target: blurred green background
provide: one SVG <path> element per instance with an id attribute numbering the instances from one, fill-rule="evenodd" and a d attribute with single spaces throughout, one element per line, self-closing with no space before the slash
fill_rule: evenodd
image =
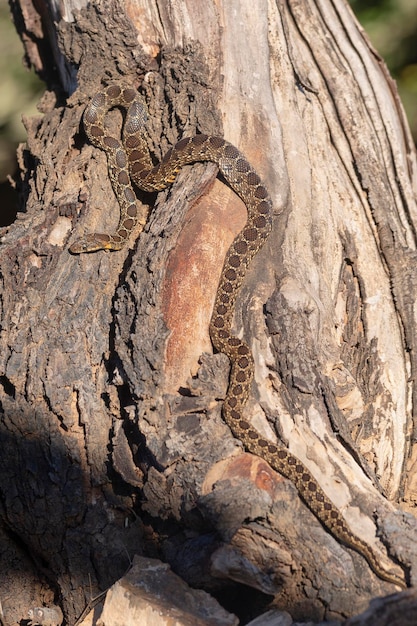
<path id="1" fill-rule="evenodd" d="M 16 211 L 16 198 L 7 177 L 13 175 L 17 168 L 15 154 L 18 143 L 25 141 L 25 131 L 21 121 L 22 114 L 33 115 L 37 113 L 36 104 L 43 91 L 43 85 L 33 72 L 28 71 L 23 64 L 23 47 L 12 23 L 7 0 L 0 0 L 0 75 L 2 79 L 0 96 L 0 226 L 10 223 L 14 219 Z M 386 62 L 398 85 L 400 96 L 405 107 L 415 142 L 417 138 L 417 0 L 351 0 L 351 5 L 374 45 Z"/>
<path id="2" fill-rule="evenodd" d="M 369 36 L 374 46 L 385 61 L 393 77 L 397 82 L 400 97 L 405 108 L 415 143 L 417 143 L 417 0 L 351 0 L 350 5 Z"/>
<path id="3" fill-rule="evenodd" d="M 16 216 L 17 200 L 16 194 L 8 180 L 8 176 L 13 176 L 17 168 L 16 157 L 16 149 L 18 144 L 26 140 L 26 133 L 21 121 L 22 114 L 29 115 L 39 114 L 35 106 L 44 90 L 43 83 L 38 79 L 34 72 L 26 69 L 23 62 L 23 47 L 13 24 L 7 0 L 0 0 L 0 74 L 1 78 L 0 101 L 0 227 L 11 223 Z"/>

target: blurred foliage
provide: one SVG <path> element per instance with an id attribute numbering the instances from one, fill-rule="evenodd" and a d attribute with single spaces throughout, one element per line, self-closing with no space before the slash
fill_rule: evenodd
<path id="1" fill-rule="evenodd" d="M 374 46 L 386 63 L 393 77 L 397 83 L 399 94 L 405 108 L 415 143 L 417 143 L 417 0 L 350 0 L 351 7 L 367 33 Z"/>
<path id="2" fill-rule="evenodd" d="M 43 84 L 32 71 L 27 70 L 23 63 L 23 47 L 13 25 L 7 0 L 0 0 L 0 73 L 1 79 L 0 102 L 0 182 L 4 181 L 8 174 L 13 174 L 15 167 L 15 157 L 16 147 L 19 142 L 25 141 L 26 133 L 21 120 L 22 114 L 31 115 L 36 113 L 36 102 L 44 89 Z"/>

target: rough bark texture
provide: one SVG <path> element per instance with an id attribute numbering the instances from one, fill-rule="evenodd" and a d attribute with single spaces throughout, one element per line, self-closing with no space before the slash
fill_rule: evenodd
<path id="1" fill-rule="evenodd" d="M 115 229 L 119 212 L 107 174 L 105 156 L 87 142 L 80 122 L 84 105 L 104 81 L 122 79 L 140 88 L 150 105 L 150 148 L 157 159 L 184 134 L 220 134 L 239 147 L 267 182 L 276 210 L 272 235 L 251 266 L 236 308 L 235 325 L 253 348 L 257 374 L 247 414 L 260 431 L 283 441 L 310 469 L 354 529 L 389 567 L 387 549 L 413 582 L 417 532 L 414 515 L 417 469 L 415 441 L 416 375 L 416 156 L 393 82 L 343 0 L 263 1 L 250 0 L 154 2 L 146 0 L 59 3 L 12 1 L 15 22 L 25 44 L 27 59 L 48 82 L 39 118 L 25 120 L 29 141 L 19 150 L 21 209 L 18 220 L 2 233 L 0 278 L 1 542 L 1 599 L 8 624 L 16 624 L 35 601 L 60 604 L 71 625 L 91 598 L 122 575 L 136 552 L 165 559 L 189 584 L 209 591 L 243 619 L 257 615 L 268 602 L 299 619 L 341 619 L 365 609 L 371 596 L 394 590 L 374 576 L 362 557 L 338 544 L 297 496 L 296 489 L 257 458 L 245 453 L 221 420 L 221 401 L 227 385 L 228 359 L 211 353 L 208 323 L 225 252 L 246 219 L 243 203 L 218 179 L 214 165 L 187 166 L 171 189 L 154 197 L 138 192 L 138 201 L 154 206 L 146 231 L 121 252 L 71 256 L 67 246 L 82 233 Z"/>
<path id="2" fill-rule="evenodd" d="M 170 570 L 169 566 L 154 559 L 135 556 L 131 569 L 123 578 L 115 583 L 106 595 L 106 600 L 100 618 L 105 626 L 138 626 L 238 626 L 237 618 L 223 609 L 210 595 L 203 591 L 192 589 Z M 121 623 L 120 616 L 125 616 Z"/>

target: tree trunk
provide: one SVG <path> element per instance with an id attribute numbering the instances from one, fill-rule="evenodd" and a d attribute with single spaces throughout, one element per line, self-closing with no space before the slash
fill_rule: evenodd
<path id="1" fill-rule="evenodd" d="M 19 149 L 21 212 L 18 220 L 2 233 L 0 386 L 2 455 L 0 463 L 2 546 L 14 554 L 15 567 L 6 559 L 0 599 L 11 623 L 17 623 L 35 602 L 61 604 L 68 624 L 73 624 L 90 598 L 124 574 L 135 552 L 162 558 L 191 585 L 208 590 L 244 620 L 270 602 L 299 619 L 343 618 L 365 609 L 370 598 L 396 589 L 373 574 L 361 555 L 338 542 L 300 499 L 293 484 L 275 472 L 262 459 L 244 451 L 220 417 L 230 369 L 226 355 L 213 354 L 208 326 L 225 253 L 247 218 L 244 204 L 219 177 L 214 163 L 186 166 L 170 190 L 153 195 L 138 191 L 138 202 L 153 208 L 145 231 L 120 251 L 73 256 L 67 248 L 84 233 L 115 231 L 120 210 L 111 188 L 105 155 L 87 141 L 81 121 L 84 106 L 102 85 L 121 80 L 140 90 L 148 103 L 150 148 L 157 161 L 182 137 L 202 133 L 224 137 L 242 151 L 264 180 L 274 202 L 273 232 L 248 269 L 235 310 L 234 329 L 252 348 L 256 372 L 246 415 L 265 437 L 282 442 L 309 470 L 346 519 L 353 532 L 371 547 L 382 566 L 413 582 L 417 532 L 414 516 L 417 459 L 415 443 L 416 373 L 416 155 L 393 81 L 343 0 L 188 2 L 61 2 L 12 1 L 13 14 L 29 60 L 49 85 L 41 104 L 42 117 L 25 120 L 29 141 Z M 116 134 L 121 117 L 111 113 L 109 123 Z"/>

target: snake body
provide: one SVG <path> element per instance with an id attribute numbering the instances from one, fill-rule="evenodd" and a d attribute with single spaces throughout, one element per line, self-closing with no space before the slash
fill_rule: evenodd
<path id="1" fill-rule="evenodd" d="M 119 250 L 125 245 L 132 230 L 145 224 L 147 215 L 139 214 L 131 182 L 144 191 L 162 190 L 171 184 L 183 165 L 210 160 L 217 164 L 224 178 L 245 203 L 248 216 L 245 226 L 234 240 L 226 255 L 216 296 L 210 326 L 210 336 L 215 349 L 227 355 L 231 363 L 229 383 L 222 410 L 223 417 L 233 433 L 244 445 L 248 451 L 261 457 L 275 470 L 293 482 L 303 500 L 322 523 L 336 538 L 362 555 L 379 578 L 404 587 L 404 581 L 396 575 L 384 569 L 369 546 L 352 532 L 340 512 L 321 488 L 306 466 L 285 448 L 264 438 L 245 418 L 244 413 L 254 375 L 254 363 L 251 351 L 247 344 L 231 332 L 235 301 L 249 264 L 261 248 L 271 231 L 272 204 L 267 190 L 257 173 L 236 147 L 219 137 L 202 135 L 182 139 L 166 153 L 160 163 L 154 166 L 149 153 L 144 127 L 147 119 L 147 109 L 143 98 L 132 88 L 112 84 L 95 95 L 84 113 L 84 125 L 87 136 L 93 144 L 106 152 L 110 178 L 120 206 L 120 221 L 115 234 L 89 234 L 72 244 L 69 250 L 75 254 L 100 250 Z M 122 141 L 109 135 L 105 128 L 104 119 L 108 111 L 115 107 L 122 107 L 126 112 Z"/>

